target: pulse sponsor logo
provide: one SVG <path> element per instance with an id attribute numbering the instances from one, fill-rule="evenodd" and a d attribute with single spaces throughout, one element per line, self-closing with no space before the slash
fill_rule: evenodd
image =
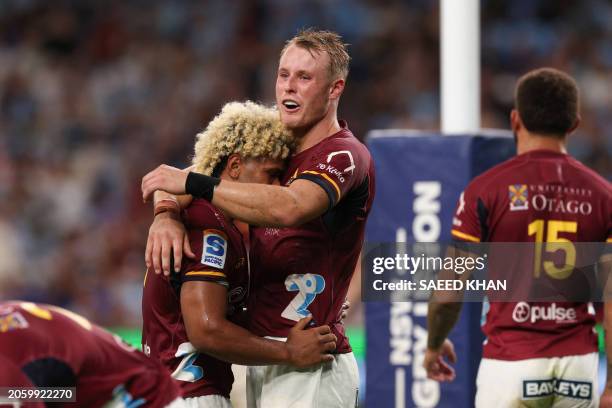
<path id="1" fill-rule="evenodd" d="M 552 378 L 548 380 L 531 380 L 523 381 L 523 397 L 524 399 L 548 397 L 554 395 L 577 399 L 591 400 L 592 396 L 592 384 L 593 383 Z"/>
<path id="2" fill-rule="evenodd" d="M 512 314 L 512 319 L 517 323 L 524 323 L 526 322 L 535 323 L 540 320 L 545 321 L 554 321 L 557 323 L 571 323 L 576 321 L 576 310 L 573 308 L 566 308 L 558 306 L 554 303 L 547 305 L 533 305 L 533 306 L 526 302 L 518 302 L 515 307 Z"/>
<path id="3" fill-rule="evenodd" d="M 204 230 L 204 237 L 201 264 L 220 269 L 223 269 L 225 264 L 227 249 L 227 239 L 224 233 L 220 231 L 212 229 Z"/>

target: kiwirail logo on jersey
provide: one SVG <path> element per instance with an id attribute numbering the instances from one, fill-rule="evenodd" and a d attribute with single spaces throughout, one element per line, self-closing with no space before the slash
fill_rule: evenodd
<path id="1" fill-rule="evenodd" d="M 455 293 L 448 301 L 481 302 L 486 295 L 491 301 L 514 302 L 582 302 L 601 301 L 605 282 L 604 276 L 597 270 L 606 270 L 601 264 L 611 262 L 612 244 L 603 242 L 566 242 L 499 242 L 491 243 L 459 242 L 442 243 L 438 242 L 416 243 L 399 242 L 374 244 L 367 243 L 362 254 L 362 300 L 367 301 L 426 301 L 435 292 Z M 556 319 L 565 317 L 563 309 L 556 308 L 552 314 L 547 310 L 532 310 L 529 318 L 546 319 L 553 314 Z M 523 318 L 523 310 L 518 310 L 517 319 Z"/>

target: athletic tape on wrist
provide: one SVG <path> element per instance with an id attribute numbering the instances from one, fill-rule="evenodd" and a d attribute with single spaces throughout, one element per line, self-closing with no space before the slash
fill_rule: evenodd
<path id="1" fill-rule="evenodd" d="M 210 202 L 213 197 L 214 189 L 221 181 L 221 179 L 193 172 L 189 172 L 186 180 L 185 189 L 187 194 L 191 194 L 195 197 L 204 199 Z"/>

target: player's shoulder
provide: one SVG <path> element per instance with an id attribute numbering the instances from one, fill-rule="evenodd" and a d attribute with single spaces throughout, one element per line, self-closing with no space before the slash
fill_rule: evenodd
<path id="1" fill-rule="evenodd" d="M 466 188 L 466 190 L 477 194 L 484 191 L 489 191 L 492 187 L 500 185 L 503 183 L 506 177 L 515 174 L 516 168 L 522 166 L 524 163 L 515 156 L 505 161 L 494 166 L 473 178 Z"/>
<path id="2" fill-rule="evenodd" d="M 26 312 L 22 306 L 24 302 L 8 301 L 0 302 L 0 327 L 3 327 L 0 333 L 5 333 L 17 330 L 27 329 L 31 326 L 28 322 L 28 316 L 24 316 L 22 312 Z"/>
<path id="3" fill-rule="evenodd" d="M 344 173 L 350 172 L 351 175 L 355 175 L 360 177 L 364 177 L 374 171 L 373 166 L 373 162 L 370 153 L 364 144 L 356 138 L 348 128 L 343 128 L 341 131 L 329 137 L 320 143 L 319 142 L 318 151 L 312 156 L 318 167 L 322 169 L 330 166 Z"/>
<path id="4" fill-rule="evenodd" d="M 581 182 L 587 187 L 594 189 L 600 193 L 608 196 L 612 196 L 612 184 L 602 176 L 575 158 L 568 155 L 567 159 L 568 163 L 576 170 L 576 175 L 581 178 Z"/>
<path id="5" fill-rule="evenodd" d="M 341 121 L 342 129 L 333 135 L 323 140 L 318 146 L 319 152 L 329 155 L 341 155 L 348 152 L 355 158 L 362 160 L 370 160 L 371 158 L 370 154 L 367 148 L 352 132 L 347 126 L 345 122 Z"/>
<path id="6" fill-rule="evenodd" d="M 223 222 L 223 217 L 218 208 L 206 200 L 202 199 L 194 199 L 187 208 L 184 209 L 183 214 L 183 219 L 187 228 L 202 228 L 225 229 L 225 226 Z"/>

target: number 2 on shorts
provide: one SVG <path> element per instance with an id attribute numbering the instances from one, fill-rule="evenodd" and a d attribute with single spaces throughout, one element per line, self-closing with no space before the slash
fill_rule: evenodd
<path id="1" fill-rule="evenodd" d="M 320 274 L 294 274 L 287 276 L 285 283 L 286 289 L 291 292 L 295 291 L 299 292 L 284 310 L 281 316 L 288 319 L 296 321 L 309 315 L 308 306 L 313 302 L 317 295 L 323 291 L 325 287 L 325 279 Z"/>

